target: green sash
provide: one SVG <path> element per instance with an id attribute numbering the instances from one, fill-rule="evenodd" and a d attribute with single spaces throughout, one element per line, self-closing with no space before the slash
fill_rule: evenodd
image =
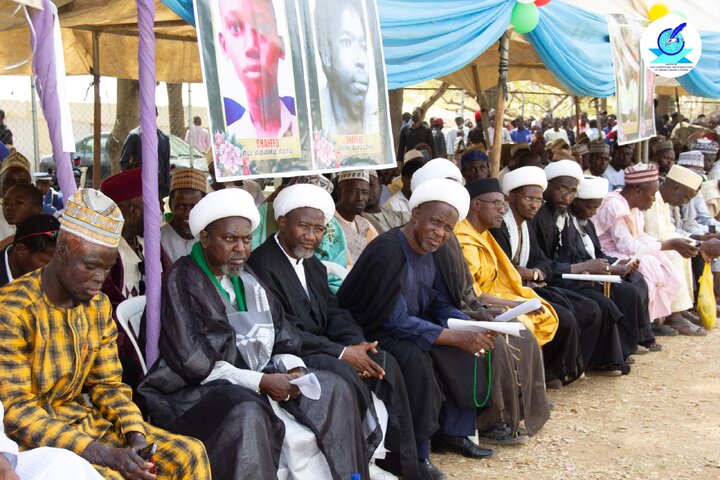
<path id="1" fill-rule="evenodd" d="M 200 242 L 198 241 L 193 245 L 190 256 L 214 284 L 222 295 L 224 295 L 227 300 L 230 301 L 230 297 L 217 278 L 210 269 L 206 261 Z M 244 288 L 241 287 L 239 277 L 230 277 L 236 297 L 237 306 L 239 311 L 243 312 L 247 310 Z"/>

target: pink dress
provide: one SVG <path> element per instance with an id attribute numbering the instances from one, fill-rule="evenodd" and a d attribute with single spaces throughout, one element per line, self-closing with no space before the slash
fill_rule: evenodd
<path id="1" fill-rule="evenodd" d="M 661 244 L 656 238 L 644 232 L 644 218 L 642 212 L 635 208 L 631 209 L 618 190 L 606 195 L 592 220 L 596 228 L 603 251 L 606 255 L 624 259 L 636 257 L 640 260 L 639 269 L 649 287 L 649 312 L 652 320 L 669 315 L 671 311 L 671 304 L 676 292 L 682 287 L 683 281 L 674 273 L 672 264 L 661 251 Z"/>

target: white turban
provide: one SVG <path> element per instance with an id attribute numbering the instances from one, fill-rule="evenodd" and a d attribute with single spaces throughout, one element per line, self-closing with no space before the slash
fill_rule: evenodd
<path id="1" fill-rule="evenodd" d="M 544 192 L 547 187 L 547 179 L 545 173 L 540 167 L 528 166 L 516 169 L 505 174 L 502 179 L 502 186 L 503 192 L 506 196 L 513 190 L 525 186 L 540 186 Z"/>
<path id="2" fill-rule="evenodd" d="M 609 184 L 608 180 L 602 177 L 585 176 L 579 184 L 577 192 L 577 199 L 601 199 L 608 195 L 609 189 Z"/>
<path id="3" fill-rule="evenodd" d="M 296 184 L 282 189 L 273 202 L 274 215 L 276 220 L 281 216 L 285 216 L 290 212 L 298 208 L 308 207 L 317 209 L 323 211 L 325 224 L 331 220 L 335 212 L 335 204 L 330 194 L 324 189 L 318 186 L 311 184 Z"/>
<path id="4" fill-rule="evenodd" d="M 190 213 L 189 220 L 190 228 L 192 235 L 197 237 L 201 231 L 205 229 L 209 224 L 217 220 L 230 217 L 241 217 L 245 218 L 251 222 L 252 230 L 256 229 L 260 221 L 259 213 L 254 203 L 253 197 L 245 190 L 233 188 L 227 188 L 210 193 L 197 203 Z"/>
<path id="5" fill-rule="evenodd" d="M 409 203 L 411 209 L 428 202 L 436 201 L 447 203 L 456 209 L 458 213 L 458 222 L 464 220 L 468 214 L 470 202 L 470 197 L 467 189 L 458 182 L 443 178 L 431 179 L 424 182 L 416 189 L 413 190 Z"/>
<path id="6" fill-rule="evenodd" d="M 462 175 L 459 168 L 452 161 L 442 158 L 437 158 L 428 162 L 413 174 L 411 182 L 411 190 L 413 191 L 424 182 L 431 179 L 436 179 L 445 178 L 452 179 L 460 183 L 462 182 Z"/>
<path id="7" fill-rule="evenodd" d="M 689 169 L 685 167 L 677 165 L 673 165 L 669 171 L 666 178 L 671 179 L 695 191 L 699 189 L 703 181 L 701 176 Z"/>
<path id="8" fill-rule="evenodd" d="M 583 179 L 584 175 L 581 167 L 576 161 L 570 160 L 562 160 L 549 163 L 545 168 L 546 177 L 548 181 L 558 177 L 570 177 L 574 178 L 579 182 Z"/>

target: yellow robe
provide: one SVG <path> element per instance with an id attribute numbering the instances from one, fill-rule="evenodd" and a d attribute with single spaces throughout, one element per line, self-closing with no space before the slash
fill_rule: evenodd
<path id="1" fill-rule="evenodd" d="M 473 278 L 475 292 L 479 296 L 484 293 L 508 300 L 517 301 L 525 301 L 540 297 L 531 288 L 523 286 L 521 277 L 507 256 L 488 231 L 480 233 L 466 219 L 458 224 L 455 229 L 455 233 L 460 243 L 463 253 Z M 543 313 L 532 315 L 524 315 L 518 318 L 534 335 L 540 347 L 548 343 L 553 339 L 558 327 L 559 321 L 556 313 L 551 305 L 541 298 Z"/>

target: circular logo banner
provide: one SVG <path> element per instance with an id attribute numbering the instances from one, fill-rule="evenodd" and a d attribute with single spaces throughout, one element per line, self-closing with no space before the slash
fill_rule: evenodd
<path id="1" fill-rule="evenodd" d="M 702 43 L 699 31 L 685 19 L 675 14 L 669 14 L 651 23 L 644 32 L 641 41 L 641 52 L 647 67 L 659 76 L 674 78 L 684 75 L 693 69 L 699 60 L 702 52 Z"/>

